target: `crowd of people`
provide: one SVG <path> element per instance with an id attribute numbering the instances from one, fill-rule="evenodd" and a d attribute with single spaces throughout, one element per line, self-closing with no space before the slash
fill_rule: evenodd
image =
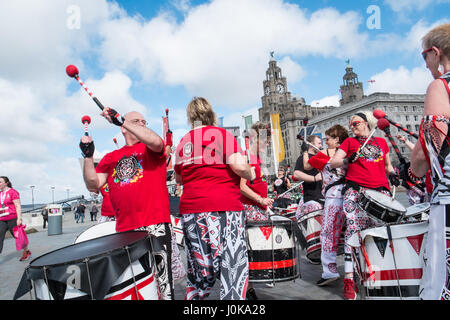
<path id="1" fill-rule="evenodd" d="M 450 126 L 450 23 L 433 28 L 423 39 L 423 57 L 434 78 L 427 91 L 424 114 L 418 142 L 414 144 L 399 136 L 412 151 L 410 165 L 403 166 L 399 174 L 390 162 L 388 142 L 383 138 L 371 135 L 377 121 L 370 111 L 359 111 L 351 116 L 347 128 L 336 124 L 326 131 L 324 150 L 320 136 L 313 135 L 306 137 L 292 176 L 288 175 L 287 168 L 280 167 L 272 186 L 278 195 L 284 195 L 291 187 L 291 179 L 302 182 L 302 197 L 297 210 L 296 219 L 322 209 L 322 223 L 320 236 L 321 258 L 310 262 L 322 265 L 322 274 L 316 285 L 325 286 L 341 278 L 337 269 L 337 254 L 340 240 L 344 234 L 344 298 L 350 300 L 356 299 L 358 294 L 353 274 L 355 261 L 348 241 L 352 235 L 375 224 L 366 211 L 356 204 L 364 190 L 374 190 L 392 197 L 391 186 L 399 187 L 402 181 L 415 186 L 429 178 L 426 191 L 420 201 L 430 200 L 431 205 L 427 246 L 428 260 L 423 276 L 426 280 L 420 297 L 426 299 L 450 299 L 450 291 L 448 262 L 449 258 L 450 202 L 450 181 L 446 174 L 450 167 L 450 140 L 448 133 Z M 186 111 L 191 130 L 180 140 L 174 153 L 174 171 L 177 184 L 183 188 L 178 209 L 182 220 L 187 261 L 185 300 L 207 299 L 216 281 L 220 280 L 220 299 L 229 300 L 258 299 L 249 281 L 249 264 L 247 252 L 246 225 L 249 221 L 265 221 L 270 219 L 270 207 L 286 207 L 289 197 L 279 197 L 275 201 L 268 196 L 268 176 L 263 167 L 264 155 L 270 136 L 269 125 L 258 121 L 252 126 L 249 136 L 249 147 L 245 154 L 232 134 L 217 125 L 217 118 L 209 101 L 201 97 L 194 97 L 187 106 Z M 84 135 L 79 145 L 84 157 L 83 176 L 88 191 L 103 194 L 100 222 L 116 220 L 116 232 L 144 229 L 160 243 L 157 278 L 161 299 L 174 299 L 174 279 L 185 275 L 171 225 L 169 198 L 166 182 L 168 158 L 172 156 L 163 139 L 148 127 L 143 115 L 134 111 L 119 117 L 115 109 L 105 108 L 101 115 L 110 123 L 119 127 L 125 139 L 124 146 L 105 155 L 95 168 L 93 157 L 95 148 L 92 137 Z M 6 231 L 21 223 L 20 199 L 7 177 L 0 177 L 0 253 Z M 21 258 L 25 259 L 32 253 L 25 247 Z M 83 223 L 85 210 L 77 209 Z M 443 65 L 443 74 L 438 70 Z"/>

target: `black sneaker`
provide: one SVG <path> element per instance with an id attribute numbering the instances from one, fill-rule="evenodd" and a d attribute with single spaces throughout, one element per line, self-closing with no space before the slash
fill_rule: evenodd
<path id="1" fill-rule="evenodd" d="M 247 291 L 246 296 L 246 300 L 258 300 L 258 296 L 257 298 L 256 293 L 254 289 L 255 288 L 249 288 Z"/>
<path id="2" fill-rule="evenodd" d="M 338 275 L 337 277 L 326 279 L 322 278 L 318 281 L 317 282 L 316 284 L 319 286 L 325 286 L 339 279 L 340 278 Z"/>

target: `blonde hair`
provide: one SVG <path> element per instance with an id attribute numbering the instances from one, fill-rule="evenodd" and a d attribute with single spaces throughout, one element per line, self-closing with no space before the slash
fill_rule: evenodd
<path id="1" fill-rule="evenodd" d="M 367 110 L 363 111 L 359 111 L 353 115 L 351 116 L 350 120 L 352 120 L 355 116 L 359 116 L 358 113 L 363 114 L 364 114 L 367 120 L 369 130 L 373 130 L 377 124 L 377 119 L 374 117 L 372 112 Z M 363 120 L 365 120 L 364 118 Z"/>
<path id="2" fill-rule="evenodd" d="M 429 31 L 422 39 L 422 43 L 423 49 L 428 49 L 434 46 L 440 49 L 445 56 L 450 60 L 450 23 L 446 23 L 438 26 Z"/>
<path id="3" fill-rule="evenodd" d="M 201 122 L 201 125 L 207 125 L 212 126 L 216 125 L 217 121 L 217 117 L 212 108 L 212 106 L 209 101 L 205 98 L 199 97 L 194 97 L 190 103 L 187 106 L 186 110 L 189 123 L 194 127 L 194 123 Z"/>

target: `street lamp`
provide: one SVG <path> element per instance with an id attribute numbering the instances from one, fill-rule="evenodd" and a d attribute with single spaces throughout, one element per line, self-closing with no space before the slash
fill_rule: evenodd
<path id="1" fill-rule="evenodd" d="M 36 186 L 32 185 L 30 187 L 32 195 L 32 209 L 34 209 L 34 193 L 33 191 L 35 187 Z"/>
<path id="2" fill-rule="evenodd" d="M 55 187 L 53 186 L 51 186 L 52 194 L 52 202 L 54 205 L 54 193 Z"/>

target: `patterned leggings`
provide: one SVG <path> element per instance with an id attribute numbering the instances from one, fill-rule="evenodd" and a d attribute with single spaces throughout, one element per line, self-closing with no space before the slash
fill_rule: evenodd
<path id="1" fill-rule="evenodd" d="M 245 216 L 244 211 L 223 211 L 221 212 L 211 212 L 187 214 L 182 215 L 183 228 L 185 237 L 185 244 L 187 260 L 187 277 L 186 300 L 200 300 L 208 297 L 216 279 L 220 277 L 221 284 L 220 289 L 220 300 L 244 300 L 248 284 L 249 272 L 244 220 Z"/>
<path id="2" fill-rule="evenodd" d="M 359 191 L 356 190 L 350 187 L 344 194 L 343 207 L 347 222 L 346 224 L 345 239 L 345 246 L 344 267 L 345 273 L 352 273 L 353 269 L 352 250 L 350 245 L 348 245 L 348 241 L 351 236 L 361 230 L 376 225 L 373 221 L 367 214 L 367 213 L 358 206 L 358 201 L 361 193 L 368 188 L 360 187 Z M 380 191 L 387 195 L 391 195 L 387 190 Z"/>
<path id="3" fill-rule="evenodd" d="M 323 213 L 321 235 L 320 233 L 321 247 L 321 260 L 323 269 L 322 278 L 327 279 L 339 276 L 336 260 L 339 242 L 343 225 L 345 221 L 345 214 L 343 210 L 343 198 L 326 198 Z"/>

